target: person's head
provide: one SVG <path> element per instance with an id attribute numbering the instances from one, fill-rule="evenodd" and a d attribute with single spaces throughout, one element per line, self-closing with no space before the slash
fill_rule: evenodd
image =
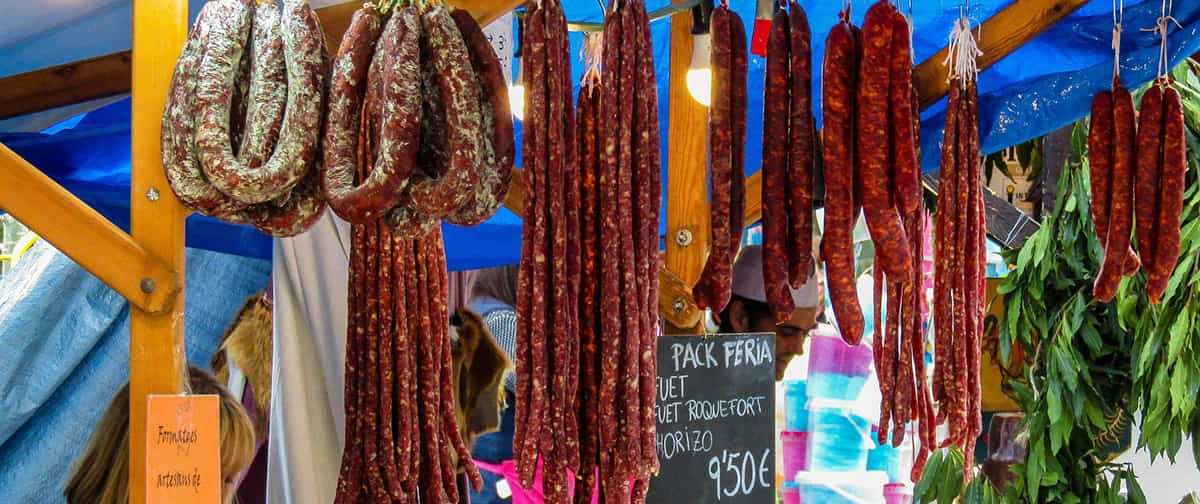
<path id="1" fill-rule="evenodd" d="M 799 289 L 789 289 L 796 307 L 788 319 L 780 322 L 775 320 L 767 303 L 762 272 L 762 250 L 760 246 L 747 246 L 741 251 L 733 269 L 733 283 L 731 300 L 720 316 L 720 331 L 725 332 L 774 332 L 776 336 L 776 358 L 775 365 L 776 379 L 782 379 L 787 366 L 791 359 L 802 353 L 804 340 L 809 331 L 815 327 L 819 304 L 816 274 L 811 274 L 807 283 Z"/>
<path id="2" fill-rule="evenodd" d="M 129 385 L 125 384 L 115 395 L 95 427 L 83 454 L 75 463 L 63 494 L 69 504 L 129 504 Z M 189 394 L 219 395 L 220 451 L 220 463 L 223 480 L 222 496 L 225 503 L 231 502 L 240 475 L 251 463 L 256 448 L 253 428 L 247 414 L 240 404 L 210 373 L 195 367 L 189 367 Z"/>
<path id="3" fill-rule="evenodd" d="M 507 265 L 483 269 L 479 271 L 474 281 L 471 292 L 471 300 L 487 297 L 514 307 L 517 303 L 518 265 Z"/>

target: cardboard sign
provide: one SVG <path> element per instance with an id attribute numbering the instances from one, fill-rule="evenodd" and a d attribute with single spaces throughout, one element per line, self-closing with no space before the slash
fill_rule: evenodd
<path id="1" fill-rule="evenodd" d="M 648 502 L 743 503 L 775 503 L 775 396 L 774 381 L 775 337 L 773 333 L 701 336 L 664 336 L 658 338 L 656 425 L 660 474 L 651 481 Z"/>
<path id="2" fill-rule="evenodd" d="M 170 503 L 175 504 L 219 504 L 221 500 L 222 477 L 220 473 L 219 431 L 219 398 L 215 395 L 150 395 L 148 399 L 147 422 L 146 495 L 148 504 Z"/>

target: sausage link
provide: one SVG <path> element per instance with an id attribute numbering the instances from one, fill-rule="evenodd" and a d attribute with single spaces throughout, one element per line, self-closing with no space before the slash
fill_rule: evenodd
<path id="1" fill-rule="evenodd" d="M 528 372 L 529 392 L 525 435 L 516 462 L 522 485 L 530 489 L 534 478 L 546 410 L 549 406 L 546 380 L 548 368 L 545 336 L 546 320 L 547 251 L 546 242 L 547 237 L 545 180 L 547 176 L 545 128 L 536 126 L 547 120 L 546 87 L 547 35 L 544 9 L 535 8 L 532 14 L 527 13 L 525 33 L 529 51 L 524 62 L 530 79 L 526 87 L 526 119 L 524 124 L 528 129 L 524 147 L 526 172 L 531 174 L 529 199 L 532 209 L 530 215 L 529 238 L 523 245 L 529 248 L 531 272 L 531 307 L 525 336 L 529 339 L 530 365 Z"/>
<path id="2" fill-rule="evenodd" d="M 598 463 L 599 450 L 598 411 L 599 367 L 597 357 L 599 315 L 598 310 L 599 273 L 597 259 L 598 218 L 597 185 L 598 151 L 597 144 L 597 115 L 600 95 L 595 81 L 585 78 L 578 95 L 577 114 L 577 142 L 579 165 L 581 264 L 581 277 L 579 301 L 579 385 L 576 396 L 576 408 L 579 419 L 580 474 L 584 488 L 589 488 L 595 483 L 593 469 Z M 577 483 L 576 502 L 580 502 L 582 494 Z M 592 498 L 588 492 L 587 503 Z"/>
<path id="3" fill-rule="evenodd" d="M 307 2 L 285 4 L 280 22 L 288 73 L 287 104 L 277 146 L 269 160 L 260 167 L 252 169 L 237 160 L 232 151 L 229 127 L 230 117 L 229 89 L 247 37 L 249 10 L 242 0 L 219 0 L 219 4 L 226 6 L 234 13 L 227 16 L 228 30 L 234 36 L 209 38 L 209 51 L 200 66 L 196 99 L 199 124 L 196 131 L 196 148 L 201 167 L 214 187 L 234 199 L 247 204 L 262 203 L 284 195 L 301 180 L 316 154 L 321 126 L 325 83 L 324 36 L 318 19 Z"/>
<path id="4" fill-rule="evenodd" d="M 855 277 L 854 247 L 852 233 L 856 217 L 853 206 L 854 135 L 855 99 L 854 93 L 855 57 L 855 39 L 852 27 L 847 21 L 833 26 L 827 38 L 823 78 L 824 160 L 826 191 L 826 232 L 822 242 L 826 267 L 826 279 L 839 328 L 843 338 L 849 344 L 856 344 L 861 340 L 864 322 L 859 305 Z"/>
<path id="5" fill-rule="evenodd" d="M 953 395 L 945 380 L 952 368 L 949 357 L 954 326 L 951 295 L 953 270 L 952 257 L 956 248 L 954 241 L 957 235 L 956 222 L 957 210 L 953 196 L 958 190 L 954 174 L 957 164 L 957 135 L 959 88 L 950 86 L 940 164 L 941 174 L 938 193 L 934 251 L 934 302 L 935 372 L 932 388 L 933 397 L 942 405 Z"/>
<path id="6" fill-rule="evenodd" d="M 380 312 L 379 331 L 379 366 L 378 371 L 379 389 L 380 453 L 386 484 L 392 499 L 401 500 L 401 479 L 397 462 L 396 437 L 393 428 L 395 422 L 393 406 L 395 378 L 395 333 L 393 289 L 394 282 L 392 235 L 386 227 L 377 222 L 370 224 L 378 229 L 379 254 L 378 263 L 378 291 Z"/>
<path id="7" fill-rule="evenodd" d="M 788 211 L 789 283 L 798 289 L 807 281 L 812 271 L 813 207 L 813 172 L 815 168 L 816 142 L 815 121 L 812 111 L 811 79 L 812 73 L 811 34 L 807 17 L 804 11 L 795 0 L 790 0 L 788 11 L 789 21 L 791 90 L 790 115 L 790 147 L 787 171 L 787 189 L 786 202 Z"/>
<path id="8" fill-rule="evenodd" d="M 731 41 L 729 37 L 731 20 L 730 11 L 723 5 L 713 10 L 710 20 L 712 77 L 709 140 L 709 158 L 711 182 L 710 237 L 709 255 L 695 293 L 698 306 L 711 309 L 715 313 L 720 313 L 728 302 L 731 287 L 725 283 L 730 279 L 733 258 L 729 256 L 732 223 L 733 175 L 732 145 L 734 141 L 733 132 L 733 109 L 731 88 L 733 84 Z"/>
<path id="9" fill-rule="evenodd" d="M 365 222 L 370 219 L 351 219 L 345 208 L 342 192 L 353 185 L 357 169 L 360 130 L 362 123 L 363 95 L 376 42 L 384 24 L 374 9 L 365 7 L 356 11 L 342 40 L 333 62 L 325 127 L 322 139 L 323 161 L 323 190 L 332 210 L 342 218 L 355 222 Z"/>
<path id="10" fill-rule="evenodd" d="M 479 177 L 475 188 L 464 207 L 448 215 L 445 220 L 454 224 L 468 226 L 481 223 L 493 215 L 506 198 L 510 187 L 514 154 L 513 128 L 508 91 L 498 59 L 488 40 L 469 12 L 462 9 L 455 9 L 450 13 L 467 45 L 472 66 L 480 88 L 482 144 L 484 148 L 481 163 L 483 170 Z"/>
<path id="11" fill-rule="evenodd" d="M 432 85 L 437 91 L 445 121 L 444 135 L 447 148 L 444 173 L 416 172 L 409 190 L 415 209 L 426 215 L 439 217 L 458 209 L 466 202 L 467 196 L 475 185 L 478 174 L 474 167 L 479 161 L 480 104 L 475 73 L 471 66 L 466 44 L 449 14 L 444 8 L 434 7 L 421 15 L 421 27 L 427 47 L 422 47 L 422 56 L 428 54 L 432 72 Z"/>
<path id="12" fill-rule="evenodd" d="M 1152 302 L 1158 302 L 1165 291 L 1176 266 L 1180 249 L 1180 221 L 1186 184 L 1187 162 L 1183 108 L 1182 100 L 1178 92 L 1173 86 L 1167 85 L 1163 99 L 1164 103 L 1163 160 L 1161 171 L 1162 176 L 1159 197 L 1159 208 L 1157 238 L 1154 267 L 1150 271 L 1148 290 Z"/>
<path id="13" fill-rule="evenodd" d="M 762 274 L 768 305 L 777 322 L 783 322 L 790 318 L 795 308 L 789 287 L 789 210 L 787 205 L 789 152 L 787 140 L 782 141 L 772 135 L 763 135 L 762 193 Z M 790 47 L 789 16 L 785 10 L 778 9 L 772 19 L 768 36 L 763 105 L 763 131 L 779 132 L 788 130 L 791 82 L 789 77 Z"/>
<path id="14" fill-rule="evenodd" d="M 246 221 L 237 214 L 247 206 L 234 201 L 212 187 L 201 170 L 195 149 L 194 135 L 196 128 L 195 99 L 199 66 L 205 51 L 205 42 L 208 33 L 216 28 L 217 19 L 226 14 L 226 5 L 216 2 L 210 2 L 203 7 L 185 44 L 178 59 L 164 108 L 160 144 L 165 174 L 171 188 L 184 206 L 190 209 L 231 222 L 241 223 Z"/>
<path id="15" fill-rule="evenodd" d="M 1107 239 L 1111 179 L 1112 175 L 1113 119 L 1112 92 L 1105 90 L 1097 93 L 1093 99 L 1089 124 L 1088 151 L 1089 171 L 1091 186 L 1091 211 L 1095 232 L 1102 250 L 1106 247 Z M 1144 257 L 1150 257 L 1142 251 Z"/>
<path id="16" fill-rule="evenodd" d="M 1152 84 L 1143 96 L 1138 117 L 1136 148 L 1136 171 L 1134 193 L 1135 229 L 1138 253 L 1147 270 L 1147 275 L 1152 275 L 1157 265 L 1157 258 L 1155 249 L 1159 211 L 1159 185 L 1162 175 L 1163 149 L 1164 105 L 1162 88 Z"/>
<path id="17" fill-rule="evenodd" d="M 922 196 L 920 182 L 919 160 L 916 155 L 917 133 L 914 117 L 918 112 L 913 106 L 912 96 L 915 91 L 913 79 L 913 61 L 911 51 L 910 25 L 907 18 L 897 10 L 891 10 L 892 33 L 890 63 L 889 113 L 891 150 L 889 156 L 893 162 L 893 190 L 896 196 L 895 201 L 901 214 L 906 215 L 915 211 Z"/>
<path id="18" fill-rule="evenodd" d="M 905 235 L 893 202 L 889 170 L 888 91 L 890 87 L 890 65 L 893 27 L 891 20 L 892 6 L 885 1 L 880 1 L 868 10 L 863 27 L 863 58 L 860 66 L 857 93 L 857 119 L 856 134 L 863 193 L 862 201 L 875 250 L 875 262 L 888 274 L 903 277 L 911 276 L 911 260 Z"/>
<path id="19" fill-rule="evenodd" d="M 879 383 L 881 395 L 880 411 L 881 417 L 878 423 L 880 429 L 877 433 L 877 439 L 880 444 L 886 443 L 889 424 L 883 416 L 883 412 L 888 411 L 886 406 L 890 399 L 890 395 L 887 391 L 884 378 L 885 374 L 884 358 L 885 352 L 885 334 L 882 315 L 883 313 L 884 275 L 880 268 L 872 268 L 873 290 L 872 288 L 873 322 L 872 346 L 873 362 Z"/>
<path id="20" fill-rule="evenodd" d="M 1129 246 L 1132 215 L 1133 183 L 1133 165 L 1135 161 L 1136 138 L 1134 110 L 1131 97 L 1127 89 L 1118 87 L 1114 92 L 1114 149 L 1108 238 L 1104 260 L 1094 286 L 1094 295 L 1097 300 L 1107 303 L 1114 296 L 1124 270 L 1126 254 L 1119 252 L 1126 250 Z"/>
<path id="21" fill-rule="evenodd" d="M 338 125 L 326 124 L 326 195 L 337 215 L 352 221 L 368 221 L 376 219 L 395 206 L 413 172 L 420 141 L 421 92 L 418 61 L 420 29 L 414 7 L 399 8 L 390 16 L 379 37 L 379 47 L 374 56 L 371 67 L 379 67 L 379 76 L 369 75 L 368 79 L 376 79 L 381 87 L 379 109 L 370 112 L 381 117 L 378 151 L 375 157 L 375 168 L 362 184 L 355 187 L 349 171 L 339 167 L 338 147 L 330 154 L 328 146 L 337 142 Z M 339 118 L 332 112 L 335 100 L 353 101 L 359 92 L 355 86 L 363 79 L 353 73 L 361 73 L 364 67 L 360 53 L 370 49 L 357 49 L 351 40 L 350 52 L 340 56 L 334 71 L 330 100 L 330 123 Z"/>
<path id="22" fill-rule="evenodd" d="M 627 478 L 641 466 L 629 454 L 640 453 L 640 396 L 638 392 L 640 367 L 640 328 L 639 295 L 637 289 L 636 245 L 631 232 L 623 232 L 621 236 L 620 264 L 623 331 L 619 334 L 622 347 L 622 365 L 619 388 L 623 391 L 619 412 L 622 429 L 621 457 L 618 472 Z M 633 231 L 633 184 L 634 180 L 633 151 L 633 104 L 637 87 L 635 82 L 636 50 L 630 50 L 636 35 L 631 8 L 627 5 L 620 10 L 622 34 L 620 57 L 618 100 L 619 151 L 617 189 L 617 218 L 620 229 Z"/>
<path id="23" fill-rule="evenodd" d="M 723 280 L 722 285 L 732 285 L 732 262 L 738 255 L 745 225 L 745 159 L 746 125 L 748 110 L 747 84 L 748 66 L 748 46 L 744 23 L 735 10 L 729 10 L 731 60 L 730 82 L 731 102 L 731 131 L 732 147 L 731 151 L 732 167 L 730 198 L 730 239 L 728 246 L 729 269 L 723 273 L 729 278 Z"/>
<path id="24" fill-rule="evenodd" d="M 600 218 L 599 260 L 601 273 L 600 286 L 600 334 L 609 335 L 621 334 L 621 277 L 619 265 L 621 230 L 617 221 L 618 209 L 619 150 L 618 112 L 620 83 L 619 74 L 621 63 L 620 51 L 623 29 L 620 17 L 610 15 L 605 19 L 603 39 L 603 67 L 600 104 L 597 123 L 612 125 L 600 132 L 603 152 L 598 171 Z M 622 434 L 616 413 L 620 404 L 619 387 L 621 367 L 621 348 L 619 337 L 600 338 L 601 378 L 599 393 L 601 492 L 606 495 L 606 503 L 616 490 L 612 484 L 624 477 L 618 474 L 617 466 L 622 463 L 617 452 Z"/>
<path id="25" fill-rule="evenodd" d="M 287 97 L 287 76 L 280 29 L 280 10 L 274 3 L 266 2 L 255 7 L 252 37 L 252 58 L 243 56 L 242 61 L 251 61 L 249 86 L 244 103 L 245 111 L 236 102 L 231 105 L 234 116 L 242 115 L 243 126 L 242 141 L 235 146 L 238 162 L 252 168 L 258 168 L 271 156 L 279 136 L 279 127 L 283 120 Z"/>
<path id="26" fill-rule="evenodd" d="M 646 282 L 640 289 L 642 296 L 641 353 L 639 390 L 641 395 L 642 454 L 641 459 L 644 477 L 659 473 L 656 438 L 656 417 L 654 411 L 656 400 L 658 313 L 657 307 L 659 288 L 658 284 L 660 207 L 662 198 L 659 119 L 658 112 L 657 80 L 655 76 L 652 39 L 649 26 L 650 22 L 644 0 L 635 0 L 630 8 L 634 10 L 638 34 L 638 82 L 639 86 L 635 130 L 641 133 L 637 149 L 641 171 L 637 177 L 642 187 L 638 209 L 642 211 L 639 217 L 643 230 L 643 243 L 639 257 L 640 271 L 639 282 Z"/>
<path id="27" fill-rule="evenodd" d="M 359 415 L 357 406 L 359 394 L 359 351 L 361 347 L 361 333 L 358 315 L 362 312 L 361 279 L 365 268 L 361 266 L 365 238 L 363 226 L 353 224 L 351 234 L 351 251 L 348 271 L 349 277 L 345 367 L 344 374 L 344 394 L 345 432 L 343 453 L 335 503 L 356 503 L 361 489 L 359 466 L 361 462 L 360 455 Z"/>

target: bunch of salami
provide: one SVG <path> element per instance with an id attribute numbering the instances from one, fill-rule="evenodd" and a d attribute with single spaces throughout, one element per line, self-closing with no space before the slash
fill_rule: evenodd
<path id="1" fill-rule="evenodd" d="M 812 270 L 813 198 L 813 174 L 815 158 L 815 130 L 811 98 L 811 37 L 807 17 L 802 8 L 793 0 L 786 10 L 780 5 L 772 17 L 767 42 L 764 106 L 762 223 L 763 229 L 763 277 L 768 303 L 777 320 L 781 322 L 791 317 L 795 307 L 788 286 L 799 288 L 807 281 Z"/>
<path id="2" fill-rule="evenodd" d="M 1160 302 L 1176 266 L 1180 248 L 1180 226 L 1186 170 L 1183 108 L 1180 95 L 1167 78 L 1160 78 L 1143 94 L 1140 112 L 1135 120 L 1132 96 L 1115 77 L 1112 91 L 1101 91 L 1093 100 L 1088 142 L 1092 196 L 1092 214 L 1098 239 L 1105 252 L 1102 266 L 1094 286 L 1094 297 L 1101 302 L 1111 301 L 1123 276 L 1131 276 L 1141 268 L 1146 272 L 1146 289 L 1152 303 Z M 1137 235 L 1137 256 L 1130 247 L 1130 231 Z"/>
<path id="3" fill-rule="evenodd" d="M 711 14 L 710 23 L 712 84 L 709 117 L 709 162 L 711 195 L 710 212 L 710 249 L 706 264 L 694 292 L 698 307 L 711 309 L 715 313 L 722 312 L 731 298 L 732 286 L 732 267 L 738 252 L 744 228 L 745 186 L 744 158 L 747 108 L 747 75 L 748 53 L 745 27 L 739 15 L 728 8 L 728 0 L 722 0 Z"/>
<path id="4" fill-rule="evenodd" d="M 658 223 L 661 196 L 657 99 L 648 18 L 643 0 L 613 1 L 607 14 L 602 38 L 590 40 L 591 54 L 601 65 L 586 72 L 579 96 L 578 117 L 572 103 L 565 20 L 559 2 L 550 0 L 528 5 L 524 20 L 526 97 L 523 150 L 525 162 L 525 220 L 518 299 L 517 420 L 513 451 L 523 484 L 532 483 L 540 458 L 546 502 L 567 502 L 572 499 L 567 470 L 576 475 L 573 500 L 588 503 L 597 486 L 603 502 L 644 502 L 650 476 L 657 469 L 654 408 L 657 320 Z"/>
<path id="5" fill-rule="evenodd" d="M 440 227 L 417 239 L 404 238 L 392 232 L 383 220 L 353 225 L 345 379 L 345 444 L 335 503 L 377 503 L 458 502 L 457 473 L 466 469 L 477 489 L 482 483 L 463 438 L 457 421 L 449 321 L 447 271 Z"/>
<path id="6" fill-rule="evenodd" d="M 248 0 L 212 0 L 204 6 L 179 57 L 164 110 L 160 139 L 163 164 L 170 187 L 186 208 L 233 223 L 247 223 L 273 236 L 291 236 L 308 229 L 324 209 L 319 172 L 319 140 L 325 100 L 326 61 L 323 30 L 306 0 L 252 2 Z"/>
<path id="7" fill-rule="evenodd" d="M 477 225 L 492 216 L 503 202 L 510 186 L 514 144 L 507 89 L 499 62 L 485 35 L 467 10 L 449 11 L 439 5 L 367 5 L 357 10 L 334 58 L 327 119 L 323 136 L 324 162 L 323 180 L 324 194 L 335 214 L 355 224 L 366 224 L 382 218 L 399 236 L 412 238 L 425 234 L 441 220 L 460 225 Z M 362 162 L 370 167 L 356 178 Z"/>
<path id="8" fill-rule="evenodd" d="M 966 18 L 958 20 L 956 31 L 957 39 L 951 45 L 951 59 L 967 61 L 952 68 L 944 140 L 942 146 L 940 182 L 937 204 L 934 285 L 935 369 L 932 394 L 938 405 L 937 421 L 946 421 L 949 435 L 942 445 L 957 445 L 968 458 L 963 471 L 973 466 L 971 459 L 976 439 L 981 432 L 981 386 L 979 374 L 983 327 L 986 273 L 985 226 L 981 174 L 978 105 L 974 68 L 975 48 Z M 919 459 L 922 465 L 928 453 L 923 450 Z"/>

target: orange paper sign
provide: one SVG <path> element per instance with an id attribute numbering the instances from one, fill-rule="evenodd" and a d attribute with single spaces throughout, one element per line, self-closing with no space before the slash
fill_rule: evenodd
<path id="1" fill-rule="evenodd" d="M 150 395 L 148 399 L 147 434 L 146 495 L 148 504 L 219 504 L 221 500 L 221 481 L 219 451 L 219 434 L 218 397 L 214 395 Z"/>

